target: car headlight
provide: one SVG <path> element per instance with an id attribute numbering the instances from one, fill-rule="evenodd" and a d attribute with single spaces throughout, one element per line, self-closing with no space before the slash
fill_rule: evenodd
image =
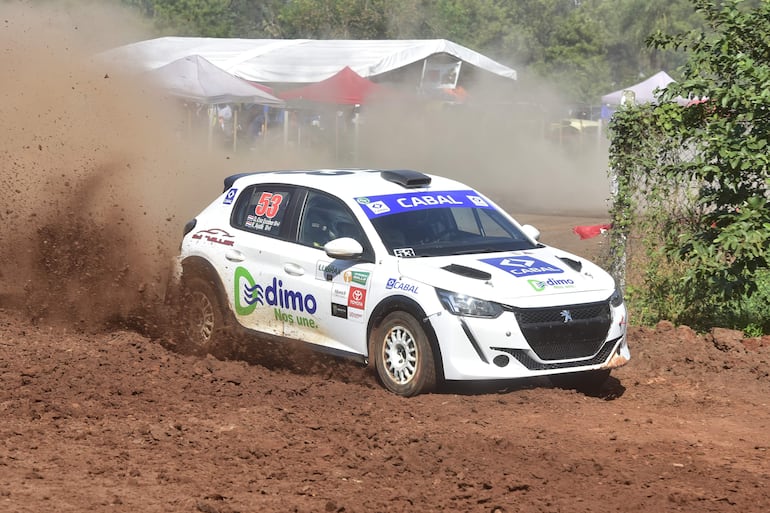
<path id="1" fill-rule="evenodd" d="M 615 290 L 612 295 L 609 299 L 609 301 L 612 307 L 618 307 L 622 305 L 624 301 L 622 290 L 618 286 Z"/>
<path id="2" fill-rule="evenodd" d="M 444 290 L 436 289 L 437 294 L 440 301 L 446 310 L 455 315 L 475 317 L 494 318 L 499 316 L 504 311 L 500 304 L 493 302 L 479 299 L 465 295 Z"/>

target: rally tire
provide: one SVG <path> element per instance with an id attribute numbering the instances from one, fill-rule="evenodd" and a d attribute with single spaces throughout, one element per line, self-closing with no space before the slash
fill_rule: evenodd
<path id="1" fill-rule="evenodd" d="M 396 394 L 407 397 L 434 391 L 437 380 L 434 354 L 428 337 L 417 319 L 408 313 L 401 311 L 395 311 L 386 316 L 373 332 L 370 340 L 374 364 L 379 380 L 385 388 Z"/>
<path id="2" fill-rule="evenodd" d="M 203 355 L 209 353 L 223 342 L 226 334 L 226 325 L 221 306 L 214 284 L 204 278 L 193 277 L 185 280 L 182 303 L 179 305 L 181 326 L 179 336 L 180 340 L 179 345 L 182 351 L 189 354 Z"/>

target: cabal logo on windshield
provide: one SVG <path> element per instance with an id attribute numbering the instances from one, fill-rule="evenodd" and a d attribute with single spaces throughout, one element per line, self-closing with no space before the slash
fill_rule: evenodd
<path id="1" fill-rule="evenodd" d="M 479 261 L 486 263 L 517 277 L 524 277 L 541 274 L 557 274 L 565 272 L 562 269 L 546 262 L 527 255 L 499 258 L 482 259 Z"/>
<path id="2" fill-rule="evenodd" d="M 367 203 L 367 207 L 375 214 L 381 214 L 389 212 L 391 210 L 384 202 L 380 201 L 376 201 L 368 204 Z"/>
<path id="3" fill-rule="evenodd" d="M 576 287 L 572 279 L 556 279 L 550 278 L 544 281 L 535 279 L 528 280 L 528 282 L 533 289 L 537 292 L 541 292 L 547 288 L 561 289 L 572 288 Z"/>
<path id="4" fill-rule="evenodd" d="M 256 283 L 253 277 L 248 270 L 242 267 L 237 267 L 234 276 L 234 288 L 235 310 L 238 315 L 248 315 L 254 312 L 258 305 L 265 306 L 273 306 L 276 319 L 291 323 L 312 327 L 318 327 L 313 319 L 302 317 L 296 313 L 314 314 L 317 309 L 317 302 L 313 294 L 306 294 L 283 287 L 283 282 L 275 277 L 266 286 Z"/>
<path id="5" fill-rule="evenodd" d="M 451 190 L 447 191 L 417 192 L 394 194 L 366 197 L 359 197 L 355 200 L 360 204 L 369 218 L 373 218 L 382 215 L 433 208 L 480 208 L 489 209 L 494 208 L 473 190 Z"/>

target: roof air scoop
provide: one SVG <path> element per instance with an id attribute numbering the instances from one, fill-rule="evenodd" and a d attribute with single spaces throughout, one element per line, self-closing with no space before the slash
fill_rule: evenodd
<path id="1" fill-rule="evenodd" d="M 386 170 L 381 172 L 381 177 L 386 180 L 397 184 L 407 188 L 417 188 L 430 185 L 431 181 L 431 177 L 421 172 L 410 170 Z"/>

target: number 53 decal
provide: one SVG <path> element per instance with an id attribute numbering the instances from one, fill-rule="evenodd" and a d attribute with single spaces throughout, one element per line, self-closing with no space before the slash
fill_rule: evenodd
<path id="1" fill-rule="evenodd" d="M 261 195 L 255 208 L 255 214 L 258 216 L 265 216 L 271 219 L 278 213 L 280 205 L 283 199 L 283 195 L 279 194 L 275 194 L 267 192 L 263 192 Z"/>

